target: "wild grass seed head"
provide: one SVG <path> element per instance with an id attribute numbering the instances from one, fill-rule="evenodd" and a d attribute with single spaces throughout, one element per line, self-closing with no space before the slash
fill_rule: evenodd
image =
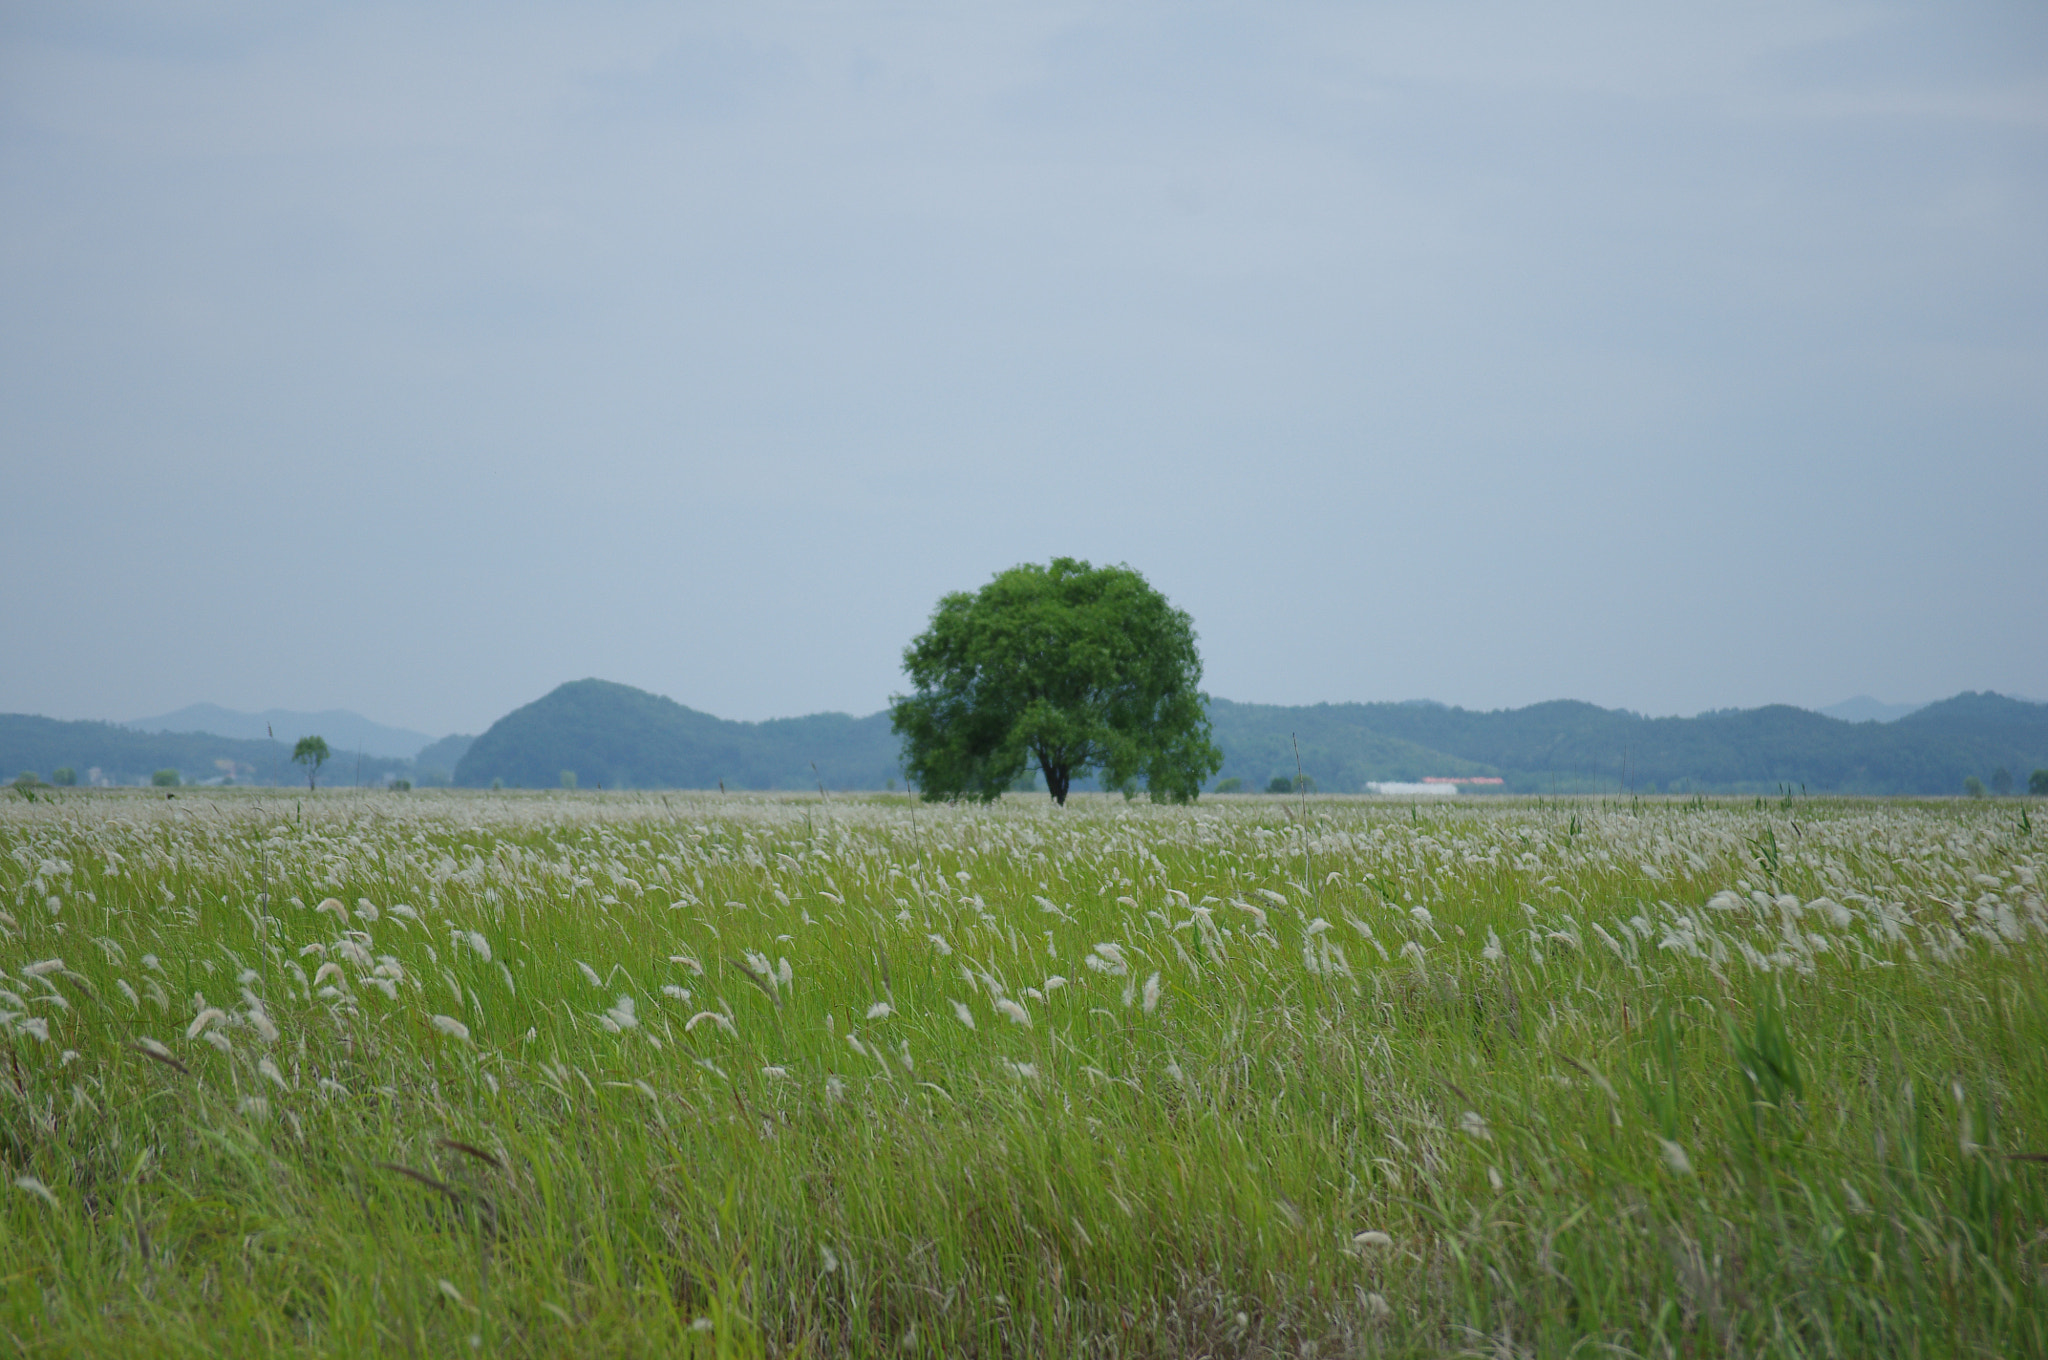
<path id="1" fill-rule="evenodd" d="M 28 1174 L 14 1178 L 13 1185 L 43 1200 L 52 1208 L 61 1208 L 59 1201 L 46 1184 L 39 1179 Z"/>

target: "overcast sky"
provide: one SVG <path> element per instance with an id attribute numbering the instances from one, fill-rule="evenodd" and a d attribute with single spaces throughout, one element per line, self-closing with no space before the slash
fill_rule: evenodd
<path id="1" fill-rule="evenodd" d="M 1485 709 L 1567 697 L 1654 713 L 1992 689 L 2048 699 L 2048 8 L 2011 4 L 1161 4 L 283 5 L 61 2 L 0 10 L 0 710 L 123 720 L 206 700 L 240 709 L 344 707 L 426 732 L 475 731 L 569 678 L 613 678 L 729 718 L 879 709 L 902 684 L 900 654 L 942 594 L 1057 554 L 1133 565 L 1196 620 L 1211 693 L 1254 702 L 1431 698 Z"/>

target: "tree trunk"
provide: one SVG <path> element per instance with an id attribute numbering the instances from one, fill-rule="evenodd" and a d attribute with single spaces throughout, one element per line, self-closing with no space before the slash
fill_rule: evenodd
<path id="1" fill-rule="evenodd" d="M 1041 756 L 1041 768 L 1049 791 L 1056 804 L 1063 807 L 1066 801 L 1071 778 L 1071 768 L 1065 765 L 1056 765 L 1046 758 Z"/>

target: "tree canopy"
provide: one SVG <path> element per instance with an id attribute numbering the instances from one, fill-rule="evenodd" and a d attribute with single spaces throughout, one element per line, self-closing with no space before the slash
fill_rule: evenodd
<path id="1" fill-rule="evenodd" d="M 1097 772 L 1105 786 L 1131 794 L 1141 780 L 1154 801 L 1190 802 L 1222 763 L 1198 687 L 1201 671 L 1191 619 L 1127 566 L 1095 568 L 1083 561 L 1058 557 L 1048 565 L 1027 564 L 999 573 L 977 593 L 950 593 L 939 602 L 928 629 L 906 648 L 903 663 L 916 692 L 891 699 L 891 726 L 903 739 L 905 769 L 926 800 L 967 797 L 993 801 L 1035 763 L 1056 803 L 1064 804 L 1073 779 Z"/>

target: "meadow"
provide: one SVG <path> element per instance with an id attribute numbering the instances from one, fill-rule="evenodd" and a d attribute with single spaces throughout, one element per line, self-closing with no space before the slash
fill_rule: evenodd
<path id="1" fill-rule="evenodd" d="M 0 813 L 0 1336 L 12 1354 L 43 1355 L 1263 1355 L 2004 1356 L 2048 1353 L 2048 933 L 2041 836 L 2021 802 L 1207 799 L 1191 808 L 1017 797 L 984 809 L 853 798 L 184 791 L 177 800 L 97 792 L 10 798 Z"/>

